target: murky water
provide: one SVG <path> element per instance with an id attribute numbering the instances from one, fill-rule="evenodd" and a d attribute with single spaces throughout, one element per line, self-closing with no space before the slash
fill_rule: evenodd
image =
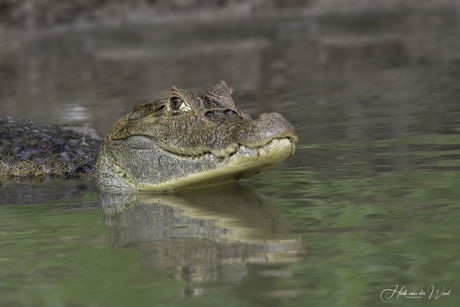
<path id="1" fill-rule="evenodd" d="M 104 134 L 110 129 L 110 125 L 140 103 L 166 96 L 173 84 L 200 94 L 222 79 L 234 88 L 236 105 L 254 117 L 264 112 L 280 112 L 293 122 L 301 138 L 296 154 L 276 169 L 256 176 L 252 184 L 244 182 L 219 189 L 163 196 L 130 196 L 96 195 L 88 182 L 2 183 L 0 213 L 0 306 L 145 306 L 190 304 L 204 306 L 453 306 L 460 298 L 459 226 L 460 142 L 460 26 L 454 14 L 435 16 L 397 16 L 389 22 L 384 18 L 313 18 L 248 21 L 237 24 L 140 26 L 12 35 L 0 54 L 0 115 L 23 117 L 45 123 L 88 123 Z"/>

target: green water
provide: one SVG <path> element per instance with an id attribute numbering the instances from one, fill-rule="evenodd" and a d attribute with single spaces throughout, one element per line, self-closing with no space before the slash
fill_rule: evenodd
<path id="1" fill-rule="evenodd" d="M 184 204 L 179 197 L 157 203 L 143 200 L 101 201 L 94 192 L 75 198 L 67 198 L 43 204 L 0 205 L 0 306 L 124 306 L 183 305 L 212 306 L 225 302 L 225 306 L 451 306 L 459 299 L 460 249 L 456 232 L 459 228 L 460 208 L 458 200 L 460 176 L 456 168 L 457 150 L 449 147 L 460 143 L 458 136 L 429 136 L 373 142 L 344 142 L 301 146 L 296 154 L 306 159 L 317 152 L 327 151 L 334 159 L 325 158 L 326 170 L 313 170 L 321 167 L 282 167 L 259 175 L 253 182 L 256 193 L 244 192 L 246 200 L 235 198 L 221 205 L 220 194 L 227 198 L 235 193 L 217 191 L 210 202 L 204 198 Z M 380 296 L 384 289 L 394 289 L 395 285 L 408 291 L 407 296 L 394 294 L 390 303 L 383 303 Z M 223 227 L 227 231 L 242 229 L 247 232 L 233 237 L 218 233 Z M 417 150 L 394 150 L 400 146 L 417 146 Z M 272 248 L 257 248 L 270 241 L 277 242 Z M 161 217 L 160 222 L 145 218 L 150 214 Z M 435 299 L 437 288 L 448 294 Z M 409 298 L 409 292 L 417 292 L 418 298 Z M 253 203 L 263 203 L 263 207 L 255 209 Z M 299 243 L 286 248 L 286 241 Z M 151 227 L 158 228 L 161 234 L 152 232 Z M 258 225 L 269 220 L 270 226 Z M 430 285 L 436 287 L 431 297 Z M 185 228 L 186 232 L 169 232 Z M 166 258 L 181 259 L 174 263 Z M 429 144 L 430 150 L 420 150 Z M 245 250 L 238 255 L 237 248 Z"/>
<path id="2" fill-rule="evenodd" d="M 326 171 L 309 171 L 305 168 L 298 168 L 276 174 L 263 174 L 264 179 L 256 183 L 258 190 L 276 204 L 280 211 L 291 220 L 297 233 L 301 233 L 307 255 L 305 259 L 294 266 L 293 270 L 299 274 L 296 281 L 309 292 L 303 296 L 305 304 L 311 303 L 323 306 L 362 306 L 385 305 L 378 298 L 382 290 L 397 285 L 418 294 L 423 290 L 426 294 L 413 299 L 395 295 L 389 305 L 408 306 L 450 306 L 460 299 L 458 295 L 460 262 L 458 256 L 460 250 L 456 233 L 460 216 L 458 158 L 455 145 L 460 143 L 458 136 L 434 136 L 430 135 L 404 139 L 395 139 L 382 142 L 357 142 L 304 146 L 306 151 L 328 151 L 335 159 Z M 436 299 L 431 293 L 429 285 L 452 292 Z M 270 192 L 277 181 L 283 179 L 277 190 L 286 192 Z M 419 150 L 424 147 L 430 147 L 429 151 Z M 417 146 L 417 150 L 411 150 L 410 145 Z"/>

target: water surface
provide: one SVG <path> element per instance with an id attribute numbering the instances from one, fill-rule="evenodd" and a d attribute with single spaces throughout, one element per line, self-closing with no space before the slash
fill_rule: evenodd
<path id="1" fill-rule="evenodd" d="M 460 85 L 459 22 L 451 16 L 398 16 L 388 23 L 378 18 L 307 18 L 245 21 L 231 26 L 227 24 L 182 26 L 130 26 L 58 32 L 27 33 L 11 38 L 9 50 L 0 57 L 0 114 L 21 117 L 47 123 L 87 123 L 106 133 L 117 119 L 130 111 L 137 104 L 167 96 L 172 85 L 201 93 L 222 79 L 235 89 L 234 100 L 239 107 L 254 117 L 264 112 L 280 112 L 294 123 L 300 138 L 296 154 L 274 170 L 258 175 L 252 183 L 245 182 L 220 189 L 162 196 L 96 195 L 89 182 L 10 182 L 1 184 L 0 221 L 0 306 L 144 306 L 161 305 L 238 306 L 453 306 L 460 297 L 460 251 L 456 232 L 459 228 Z M 407 290 L 407 295 L 392 294 L 391 289 Z M 446 293 L 435 299 L 437 289 Z"/>

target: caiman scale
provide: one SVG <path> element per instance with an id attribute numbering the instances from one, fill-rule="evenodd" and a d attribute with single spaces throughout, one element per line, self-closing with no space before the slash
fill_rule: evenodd
<path id="1" fill-rule="evenodd" d="M 298 136 L 292 124 L 278 113 L 264 113 L 254 120 L 250 116 L 236 108 L 232 98 L 232 89 L 222 80 L 201 96 L 197 96 L 189 91 L 174 87 L 168 98 L 139 105 L 113 125 L 111 131 L 102 142 L 95 167 L 94 164 L 98 141 L 88 136 L 72 131 L 65 130 L 49 125 L 41 125 L 30 121 L 31 128 L 27 128 L 15 129 L 15 123 L 23 120 L 9 118 L 0 120 L 0 177 L 34 175 L 63 175 L 68 176 L 94 174 L 98 189 L 104 191 L 132 190 L 136 191 L 151 190 L 160 191 L 204 188 L 222 185 L 241 179 L 248 179 L 259 172 L 273 168 L 294 153 Z M 21 136 L 24 134 L 36 133 L 34 137 Z M 37 140 L 44 135 L 46 140 Z M 41 127 L 45 127 L 45 133 L 41 132 Z"/>

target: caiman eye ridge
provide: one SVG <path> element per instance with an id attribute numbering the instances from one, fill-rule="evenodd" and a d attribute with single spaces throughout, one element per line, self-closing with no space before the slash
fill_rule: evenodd
<path id="1" fill-rule="evenodd" d="M 252 155 L 254 159 L 259 158 L 264 150 L 267 154 L 269 152 L 271 147 L 281 140 L 289 140 L 291 144 L 291 154 L 294 155 L 296 147 L 294 142 L 288 137 L 286 138 L 278 139 L 274 139 L 270 141 L 270 142 L 263 146 L 253 148 L 249 147 L 245 147 L 244 145 L 238 144 L 236 150 L 231 153 L 227 156 L 223 156 L 219 157 L 215 156 L 212 152 L 204 152 L 200 154 L 192 155 L 187 155 L 176 153 L 166 149 L 162 148 L 164 150 L 169 153 L 174 154 L 174 155 L 182 158 L 196 160 L 205 159 L 209 157 L 217 158 L 219 161 L 221 163 L 225 161 L 227 165 L 230 161 L 230 158 L 238 153 L 243 154 L 248 154 Z"/>

